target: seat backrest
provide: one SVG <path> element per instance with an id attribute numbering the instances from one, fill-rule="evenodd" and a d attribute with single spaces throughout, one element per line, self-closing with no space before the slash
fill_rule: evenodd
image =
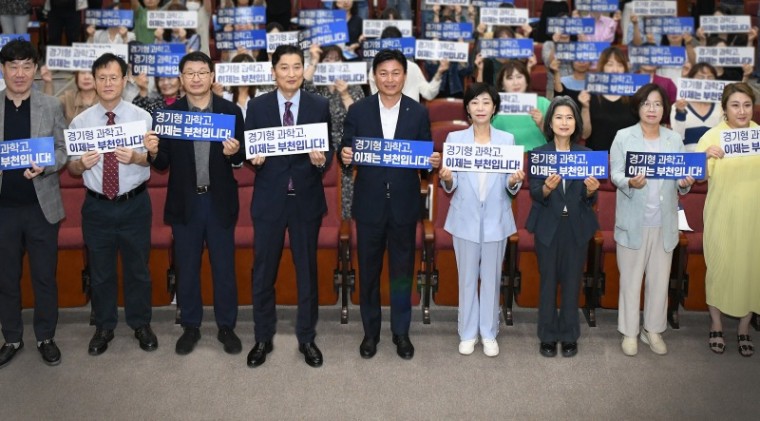
<path id="1" fill-rule="evenodd" d="M 81 188 L 62 188 L 61 193 L 64 209 L 65 217 L 61 222 L 61 227 L 67 227 L 71 228 L 80 227 L 82 222 L 81 213 L 82 206 L 84 201 L 86 192 L 85 189 L 80 187 Z"/>
<path id="2" fill-rule="evenodd" d="M 60 188 L 63 189 L 70 188 L 83 189 L 84 185 L 82 176 L 72 176 L 67 169 L 64 169 L 59 172 L 59 178 Z"/>
<path id="3" fill-rule="evenodd" d="M 452 195 L 454 193 L 446 193 L 445 191 L 438 181 L 437 177 L 435 177 L 435 200 L 434 219 L 433 223 L 435 228 L 443 228 L 448 212 Z"/>
<path id="4" fill-rule="evenodd" d="M 233 174 L 238 183 L 238 187 L 249 187 L 254 185 L 255 171 L 250 165 L 244 164 L 242 167 L 234 170 Z"/>
<path id="5" fill-rule="evenodd" d="M 151 167 L 151 172 L 150 177 L 148 181 L 148 187 L 168 187 L 169 170 L 163 170 L 159 171 Z"/>
<path id="6" fill-rule="evenodd" d="M 466 129 L 470 126 L 467 122 L 458 120 L 452 121 L 445 121 L 433 123 L 431 125 L 431 131 L 434 144 L 434 151 L 438 152 L 442 152 L 442 146 L 450 132 Z"/>
<path id="7" fill-rule="evenodd" d="M 426 105 L 428 109 L 431 123 L 441 121 L 466 120 L 466 116 L 463 105 L 463 100 L 458 98 L 438 98 L 427 102 Z"/>
<path id="8" fill-rule="evenodd" d="M 341 200 L 340 193 L 341 189 L 340 182 L 340 176 L 341 166 L 337 161 L 337 159 L 333 159 L 329 167 L 325 171 L 323 182 L 325 197 L 327 204 L 327 213 L 323 216 L 322 227 L 339 227 L 341 224 Z"/>

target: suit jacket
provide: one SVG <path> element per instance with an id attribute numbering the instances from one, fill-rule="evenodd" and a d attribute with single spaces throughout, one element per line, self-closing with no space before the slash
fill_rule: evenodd
<path id="1" fill-rule="evenodd" d="M 230 157 L 223 155 L 223 146 L 221 142 L 210 142 L 209 172 L 210 184 L 208 193 L 213 199 L 212 209 L 221 220 L 224 226 L 228 227 L 236 223 L 239 209 L 237 182 L 234 177 L 232 165 L 240 165 L 244 160 L 244 126 L 242 113 L 236 105 L 216 95 L 212 95 L 213 113 L 235 115 L 235 137 L 241 144 L 239 151 Z M 195 153 L 192 141 L 171 139 L 160 137 L 159 142 L 159 149 L 155 159 L 149 156 L 149 160 L 156 169 L 162 170 L 170 167 L 164 218 L 166 224 L 186 224 L 189 220 L 197 185 L 196 180 Z M 186 95 L 165 109 L 169 110 L 190 111 Z"/>
<path id="2" fill-rule="evenodd" d="M 646 152 L 645 140 L 639 123 L 627 128 L 619 130 L 613 142 L 610 152 L 610 164 L 612 181 L 617 188 L 615 226 L 614 238 L 617 243 L 627 248 L 638 249 L 642 246 L 643 238 L 643 221 L 649 184 L 640 189 L 633 188 L 628 183 L 630 178 L 625 176 L 626 151 Z M 683 188 L 678 187 L 677 180 L 662 180 L 659 198 L 662 218 L 662 234 L 664 242 L 664 251 L 669 252 L 674 249 L 678 241 L 678 193 L 684 194 L 689 191 L 691 187 Z M 680 135 L 669 129 L 660 126 L 659 132 L 662 152 L 681 152 L 685 151 Z"/>
<path id="3" fill-rule="evenodd" d="M 353 216 L 357 221 L 370 224 L 379 223 L 384 215 L 385 207 L 380 205 L 390 200 L 391 215 L 398 224 L 413 224 L 420 216 L 420 183 L 418 170 L 369 166 L 358 166 L 354 186 L 354 195 L 352 209 Z M 384 138 L 383 134 L 380 113 L 379 96 L 375 94 L 356 102 L 349 108 L 344 124 L 344 132 L 341 146 L 351 148 L 354 137 Z M 394 139 L 432 141 L 428 111 L 424 106 L 402 94 Z M 386 200 L 386 183 L 389 183 L 390 198 Z"/>
<path id="4" fill-rule="evenodd" d="M 547 246 L 551 244 L 561 220 L 564 209 L 566 207 L 575 245 L 583 248 L 593 236 L 599 226 L 597 217 L 592 207 L 597 198 L 597 193 L 587 198 L 587 190 L 583 180 L 565 180 L 565 187 L 563 192 L 561 181 L 556 190 L 550 193 L 547 197 L 543 197 L 544 178 L 532 177 L 529 184 L 532 201 L 532 205 L 526 225 L 526 229 L 535 235 L 535 240 Z M 556 147 L 553 141 L 534 149 L 536 151 L 556 151 Z M 570 151 L 590 151 L 586 147 L 571 143 Z"/>
<path id="5" fill-rule="evenodd" d="M 67 160 L 63 131 L 66 127 L 62 104 L 58 99 L 41 93 L 33 89 L 30 98 L 30 105 L 31 137 L 54 137 L 55 165 L 44 167 L 44 172 L 33 179 L 36 194 L 46 220 L 51 224 L 56 223 L 63 219 L 65 215 L 60 190 L 58 171 L 64 166 Z M 6 90 L 1 90 L 0 95 L 0 136 L 4 134 Z M 2 187 L 2 173 L 0 173 L 0 190 Z"/>
<path id="6" fill-rule="evenodd" d="M 327 212 L 327 208 L 322 181 L 322 176 L 325 168 L 329 167 L 334 151 L 329 138 L 331 131 L 331 120 L 329 110 L 329 103 L 326 98 L 301 90 L 297 124 L 328 123 L 328 135 L 327 142 L 331 149 L 325 153 L 327 160 L 323 169 L 312 165 L 308 154 L 303 154 L 267 157 L 263 165 L 257 167 L 251 210 L 252 217 L 256 219 L 269 220 L 276 220 L 284 211 L 287 199 L 288 181 L 292 177 L 296 203 L 302 215 L 307 218 L 314 219 L 320 218 Z M 282 126 L 277 97 L 277 89 L 252 100 L 248 105 L 245 127 L 249 130 Z"/>
<path id="7" fill-rule="evenodd" d="M 451 188 L 447 190 L 445 182 L 440 181 L 447 193 L 454 192 L 450 205 L 444 227 L 446 231 L 459 238 L 478 243 L 485 242 L 491 242 L 503 240 L 517 231 L 511 206 L 511 198 L 506 191 L 516 196 L 522 184 L 518 182 L 513 188 L 509 188 L 509 174 L 487 173 L 486 178 L 486 200 L 481 204 L 479 191 L 480 187 L 478 172 L 453 172 L 452 174 L 453 179 Z M 474 144 L 474 128 L 449 133 L 446 143 Z M 512 134 L 491 127 L 491 145 L 514 145 L 514 139 Z"/>

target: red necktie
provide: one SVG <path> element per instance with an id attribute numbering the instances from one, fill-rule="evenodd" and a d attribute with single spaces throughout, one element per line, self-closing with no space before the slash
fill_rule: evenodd
<path id="1" fill-rule="evenodd" d="M 104 154 L 103 161 L 103 175 L 102 186 L 103 194 L 110 199 L 114 198 L 118 195 L 119 189 L 119 165 L 114 152 L 109 152 Z M 115 125 L 115 114 L 109 111 L 105 113 L 108 118 L 107 125 Z"/>

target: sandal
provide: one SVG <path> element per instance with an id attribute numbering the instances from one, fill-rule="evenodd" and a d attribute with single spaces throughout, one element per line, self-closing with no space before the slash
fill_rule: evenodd
<path id="1" fill-rule="evenodd" d="M 738 350 L 740 354 L 744 357 L 751 357 L 754 352 L 752 341 L 750 335 L 737 335 L 738 341 Z"/>
<path id="2" fill-rule="evenodd" d="M 725 349 L 725 343 L 723 337 L 723 331 L 709 331 L 709 346 L 711 351 L 717 354 L 723 354 Z"/>

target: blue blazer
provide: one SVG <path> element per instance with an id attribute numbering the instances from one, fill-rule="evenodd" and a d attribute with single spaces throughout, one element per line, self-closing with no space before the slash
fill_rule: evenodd
<path id="1" fill-rule="evenodd" d="M 643 238 L 643 221 L 649 184 L 640 189 L 629 187 L 629 177 L 625 176 L 626 151 L 642 152 L 646 151 L 645 142 L 640 124 L 636 124 L 618 131 L 610 150 L 610 169 L 612 181 L 617 188 L 616 197 L 616 209 L 614 238 L 617 243 L 627 248 L 638 249 L 642 246 Z M 678 243 L 678 193 L 685 194 L 690 190 L 690 186 L 682 189 L 678 185 L 676 180 L 662 180 L 659 197 L 662 220 L 662 234 L 664 241 L 663 247 L 666 252 L 672 251 Z M 669 129 L 660 126 L 659 130 L 662 152 L 681 152 L 685 151 L 680 135 Z"/>
<path id="2" fill-rule="evenodd" d="M 526 229 L 533 234 L 536 241 L 547 246 L 551 245 L 561 220 L 563 212 L 566 206 L 574 243 L 579 247 L 585 247 L 599 226 L 597 217 L 593 210 L 593 205 L 598 197 L 597 193 L 587 198 L 587 190 L 583 180 L 565 180 L 564 192 L 561 184 L 545 198 L 543 194 L 544 178 L 532 177 L 529 182 L 532 204 L 526 225 Z M 552 141 L 533 150 L 537 151 L 556 151 L 556 144 Z M 589 151 L 586 147 L 571 143 L 570 151 Z"/>
<path id="3" fill-rule="evenodd" d="M 327 207 L 322 180 L 324 168 L 328 168 L 334 153 L 332 143 L 328 141 L 330 149 L 325 155 L 327 160 L 322 170 L 311 163 L 308 154 L 303 154 L 267 157 L 263 165 L 257 167 L 251 209 L 252 218 L 273 221 L 278 219 L 284 211 L 287 199 L 288 183 L 291 177 L 296 193 L 295 200 L 303 218 L 310 219 L 321 218 L 327 211 Z M 277 90 L 255 98 L 249 103 L 245 124 L 246 130 L 250 130 L 282 126 L 277 97 Z M 331 132 L 331 121 L 328 102 L 326 98 L 301 90 L 298 116 L 296 124 L 328 123 L 328 137 Z"/>
<path id="4" fill-rule="evenodd" d="M 452 185 L 450 189 L 446 189 L 446 184 L 442 179 L 441 184 L 447 193 L 454 192 L 445 222 L 444 229 L 455 237 L 478 243 L 501 241 L 517 231 L 511 207 L 511 197 L 507 194 L 508 190 L 513 196 L 517 194 L 522 183 L 517 183 L 513 188 L 509 188 L 509 174 L 487 173 L 486 180 L 486 194 L 485 201 L 481 202 L 479 196 L 479 181 L 478 172 L 466 172 L 452 171 Z M 467 129 L 449 133 L 446 140 L 447 143 L 475 144 L 473 126 Z M 491 145 L 514 145 L 514 138 L 511 134 L 491 127 Z"/>
<path id="5" fill-rule="evenodd" d="M 357 221 L 368 224 L 380 223 L 384 217 L 385 207 L 380 205 L 389 200 L 390 210 L 395 222 L 401 224 L 413 224 L 420 218 L 420 183 L 419 170 L 373 166 L 357 166 L 352 207 L 352 215 Z M 354 103 L 348 110 L 344 125 L 344 130 L 341 146 L 351 148 L 354 137 L 384 138 L 380 116 L 379 96 L 375 94 Z M 428 111 L 424 106 L 402 94 L 394 139 L 432 141 Z M 390 199 L 386 199 L 386 185 L 389 185 Z"/>

